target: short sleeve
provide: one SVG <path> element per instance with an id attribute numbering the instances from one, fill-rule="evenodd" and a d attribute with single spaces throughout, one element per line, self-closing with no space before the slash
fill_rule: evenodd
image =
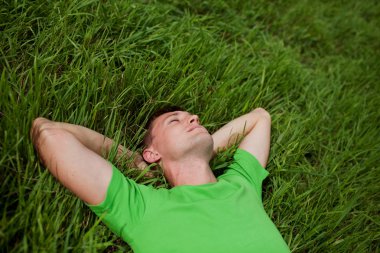
<path id="1" fill-rule="evenodd" d="M 242 149 L 237 149 L 234 155 L 232 164 L 228 166 L 225 176 L 233 175 L 237 175 L 242 177 L 248 181 L 252 185 L 259 196 L 261 197 L 262 189 L 262 184 L 263 180 L 267 177 L 269 173 L 262 166 L 256 158 L 250 153 Z"/>
<path id="2" fill-rule="evenodd" d="M 107 190 L 106 197 L 103 202 L 97 205 L 91 205 L 87 204 L 92 211 L 98 216 L 101 217 L 102 221 L 116 234 L 127 240 L 129 239 L 126 231 L 131 231 L 136 223 L 141 219 L 144 214 L 146 206 L 146 200 L 149 194 L 153 189 L 143 185 L 138 184 L 134 181 L 126 177 L 112 164 L 113 171 L 111 180 Z"/>

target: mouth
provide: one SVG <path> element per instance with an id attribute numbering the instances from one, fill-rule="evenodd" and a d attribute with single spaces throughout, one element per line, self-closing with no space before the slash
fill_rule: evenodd
<path id="1" fill-rule="evenodd" d="M 191 127 L 186 131 L 189 132 L 194 131 L 192 130 L 199 128 L 203 128 L 199 125 L 196 125 Z"/>

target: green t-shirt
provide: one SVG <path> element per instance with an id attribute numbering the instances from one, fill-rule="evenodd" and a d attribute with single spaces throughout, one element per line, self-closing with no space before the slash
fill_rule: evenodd
<path id="1" fill-rule="evenodd" d="M 149 186 L 140 185 L 124 176 L 113 165 L 113 175 L 107 192 L 106 199 L 99 205 L 90 207 L 97 215 L 102 217 L 105 224 L 115 233 L 120 236 L 131 246 L 135 253 L 168 253 L 172 252 L 187 253 L 217 253 L 288 252 L 289 249 L 279 232 L 264 210 L 261 197 L 261 190 L 262 181 L 269 174 L 250 153 L 239 148 L 234 155 L 234 160 L 223 175 L 218 177 L 218 182 L 192 186 L 187 185 L 177 186 L 171 189 L 155 189 Z"/>

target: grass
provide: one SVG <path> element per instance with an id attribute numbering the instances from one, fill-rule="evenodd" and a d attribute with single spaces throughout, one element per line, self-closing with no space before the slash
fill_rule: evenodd
<path id="1" fill-rule="evenodd" d="M 38 116 L 84 125 L 114 138 L 134 150 L 142 138 L 144 122 L 154 109 L 167 102 L 182 106 L 198 115 L 211 133 L 230 120 L 261 105 L 271 113 L 273 121 L 271 157 L 267 168 L 271 174 L 264 184 L 263 196 L 265 208 L 293 252 L 379 252 L 380 238 L 379 156 L 380 150 L 379 78 L 380 74 L 380 4 L 376 1 L 278 1 L 109 1 L 25 1 L 4 1 L 0 8 L 0 166 L 2 170 L 0 190 L 0 252 L 130 251 L 129 247 L 109 231 L 87 207 L 61 186 L 39 163 L 28 135 L 32 119 Z M 131 168 L 122 168 L 123 173 L 143 183 L 166 187 L 162 176 L 152 180 L 144 178 Z M 221 153 L 212 163 L 215 168 L 229 162 L 231 157 Z"/>

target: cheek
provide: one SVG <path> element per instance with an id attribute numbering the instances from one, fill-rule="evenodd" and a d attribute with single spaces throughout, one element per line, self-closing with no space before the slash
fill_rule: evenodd
<path id="1" fill-rule="evenodd" d="M 173 130 L 169 132 L 169 131 L 162 135 L 160 146 L 165 149 L 168 150 L 175 151 L 175 149 L 178 149 L 185 141 L 183 135 L 180 134 L 179 131 L 175 131 L 173 128 Z"/>
<path id="2" fill-rule="evenodd" d="M 164 132 L 166 133 L 163 133 L 159 136 L 156 139 L 156 145 L 160 151 L 168 149 L 167 148 L 173 144 L 173 139 L 172 134 L 171 134 Z"/>

